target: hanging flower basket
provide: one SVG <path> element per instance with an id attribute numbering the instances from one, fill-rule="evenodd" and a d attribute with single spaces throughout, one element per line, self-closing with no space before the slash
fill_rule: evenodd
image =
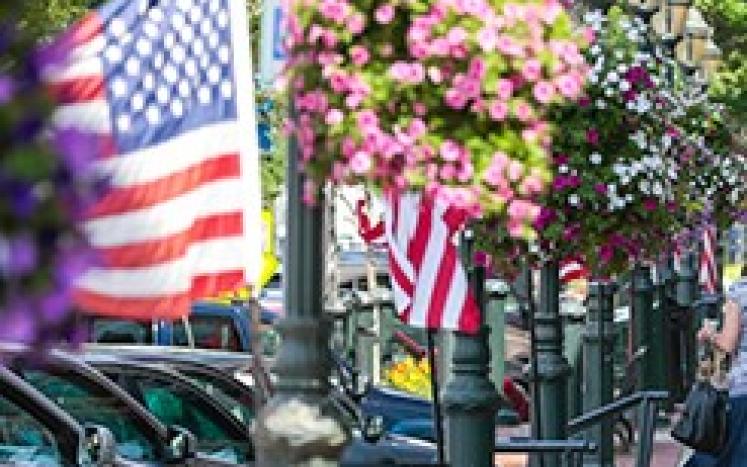
<path id="1" fill-rule="evenodd" d="M 585 54 L 591 67 L 580 105 L 564 107 L 550 118 L 563 123 L 553 140 L 552 187 L 536 201 L 543 207 L 534 225 L 538 233 L 538 239 L 530 245 L 496 231 L 494 219 L 488 218 L 480 224 L 477 236 L 481 248 L 494 256 L 494 265 L 506 271 L 516 270 L 518 256 L 529 254 L 535 261 L 547 255 L 555 258 L 582 257 L 595 275 L 607 276 L 629 268 L 631 261 L 656 257 L 681 225 L 680 213 L 683 194 L 679 188 L 682 166 L 673 149 L 674 131 L 670 126 L 659 96 L 666 85 L 661 59 L 645 48 L 646 25 L 628 16 L 618 7 L 613 7 L 606 17 L 599 12 L 585 15 L 585 22 L 597 33 L 596 41 Z"/>
<path id="2" fill-rule="evenodd" d="M 319 186 L 325 182 L 363 184 L 380 191 L 421 191 L 444 198 L 476 217 L 487 213 L 507 220 L 513 236 L 530 236 L 539 208 L 532 200 L 551 179 L 548 168 L 552 121 L 548 120 L 550 108 L 579 98 L 586 72 L 582 51 L 585 39 L 574 33 L 568 16 L 558 0 L 520 0 L 511 2 L 480 0 L 396 1 L 288 0 L 287 45 L 290 55 L 288 81 L 297 113 L 292 130 L 299 141 L 301 165 L 308 176 L 304 199 L 312 203 Z"/>
<path id="3" fill-rule="evenodd" d="M 743 205 L 747 192 L 747 157 L 737 151 L 733 144 L 731 133 L 724 120 L 725 110 L 722 105 L 710 102 L 707 95 L 697 86 L 683 84 L 680 89 L 662 93 L 662 101 L 671 123 L 671 132 L 673 136 L 673 148 L 683 169 L 680 183 L 684 201 L 683 207 L 688 226 L 696 226 L 702 224 L 714 224 L 719 228 L 726 228 L 741 217 L 745 210 Z"/>

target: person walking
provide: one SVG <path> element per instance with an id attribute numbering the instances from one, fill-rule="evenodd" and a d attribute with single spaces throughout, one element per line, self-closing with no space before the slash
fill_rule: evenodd
<path id="1" fill-rule="evenodd" d="M 707 326 L 700 329 L 697 336 L 699 341 L 708 342 L 718 349 L 732 356 L 732 366 L 729 376 L 729 410 L 727 424 L 727 441 L 722 451 L 718 456 L 697 452 L 686 462 L 685 467 L 737 467 L 747 465 L 747 265 L 743 265 L 740 279 L 731 285 L 726 295 L 726 302 L 723 308 L 724 317 L 721 331 L 718 332 Z"/>

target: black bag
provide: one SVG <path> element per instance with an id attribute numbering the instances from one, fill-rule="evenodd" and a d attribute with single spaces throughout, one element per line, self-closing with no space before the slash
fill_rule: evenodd
<path id="1" fill-rule="evenodd" d="M 714 387 L 709 380 L 700 380 L 694 384 L 685 402 L 685 407 L 681 418 L 674 427 L 672 431 L 672 437 L 681 443 L 697 451 L 716 455 L 720 453 L 726 443 L 727 435 L 728 391 Z"/>

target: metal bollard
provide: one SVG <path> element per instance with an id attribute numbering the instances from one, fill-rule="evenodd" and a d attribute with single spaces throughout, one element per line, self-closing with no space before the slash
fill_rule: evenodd
<path id="1" fill-rule="evenodd" d="M 633 355 L 643 353 L 637 366 L 636 379 L 636 389 L 640 391 L 652 389 L 654 385 L 653 366 L 652 362 L 653 356 L 651 352 L 653 320 L 653 286 L 650 267 L 639 264 L 633 269 L 632 284 L 633 290 L 631 331 L 633 335 Z"/>
<path id="2" fill-rule="evenodd" d="M 586 329 L 584 336 L 584 377 L 585 381 L 583 397 L 585 413 L 613 402 L 613 353 L 614 341 L 613 318 L 613 297 L 617 285 L 608 281 L 597 281 L 590 285 L 589 301 L 587 310 Z M 587 439 L 594 442 L 599 448 L 597 453 L 584 455 L 584 464 L 605 467 L 612 467 L 614 463 L 613 438 L 613 420 L 608 419 L 603 421 L 588 431 Z"/>
<path id="3" fill-rule="evenodd" d="M 540 401 L 534 408 L 541 413 L 539 428 L 540 439 L 566 439 L 568 417 L 567 396 L 567 382 L 569 367 L 563 355 L 563 332 L 559 309 L 559 270 L 557 261 L 548 261 L 542 266 L 541 275 L 539 312 L 535 317 L 535 342 L 537 359 L 535 363 L 537 367 L 537 395 Z M 547 467 L 557 467 L 562 465 L 562 456 L 558 454 L 542 454 L 542 466 Z"/>
<path id="4" fill-rule="evenodd" d="M 454 339 L 453 353 L 451 363 L 451 373 L 443 391 L 442 400 L 446 421 L 447 457 L 450 465 L 463 467 L 487 467 L 493 465 L 493 450 L 495 434 L 495 412 L 500 401 L 498 393 L 488 377 L 489 369 L 488 328 L 485 325 L 477 335 L 468 335 L 457 332 L 453 333 Z M 471 269 L 470 282 L 480 309 L 484 315 L 485 305 L 485 267 L 479 266 Z M 463 236 L 462 255 L 465 265 L 472 265 L 472 244 L 470 231 Z"/>

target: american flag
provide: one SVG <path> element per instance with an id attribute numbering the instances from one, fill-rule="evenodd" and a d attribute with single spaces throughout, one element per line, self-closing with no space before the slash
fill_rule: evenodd
<path id="1" fill-rule="evenodd" d="M 574 280 L 585 279 L 589 277 L 589 271 L 580 258 L 570 257 L 559 262 L 559 276 L 561 283 L 566 284 Z"/>
<path id="2" fill-rule="evenodd" d="M 712 294 L 716 293 L 718 288 L 718 281 L 716 259 L 716 227 L 708 225 L 703 231 L 702 247 L 699 264 L 699 281 L 703 291 Z"/>
<path id="3" fill-rule="evenodd" d="M 86 273 L 79 282 L 76 297 L 80 309 L 108 315 L 122 315 L 140 318 L 181 316 L 187 313 L 192 300 L 254 282 L 258 278 L 261 254 L 259 173 L 252 72 L 244 0 L 113 0 L 90 14 L 61 37 L 56 45 L 69 53 L 64 61 L 46 69 L 45 76 L 60 104 L 54 116 L 54 125 L 94 133 L 100 144 L 99 169 L 110 178 L 110 188 L 85 221 L 84 229 L 102 259 L 102 265 Z"/>
<path id="4" fill-rule="evenodd" d="M 480 312 L 469 288 L 466 274 L 460 262 L 453 236 L 463 227 L 466 219 L 463 212 L 438 200 L 418 194 L 410 193 L 402 195 L 389 197 L 386 204 L 384 226 L 384 234 L 386 238 L 396 311 L 400 319 L 408 325 L 422 328 L 456 330 L 468 333 L 476 333 L 480 325 Z"/>

